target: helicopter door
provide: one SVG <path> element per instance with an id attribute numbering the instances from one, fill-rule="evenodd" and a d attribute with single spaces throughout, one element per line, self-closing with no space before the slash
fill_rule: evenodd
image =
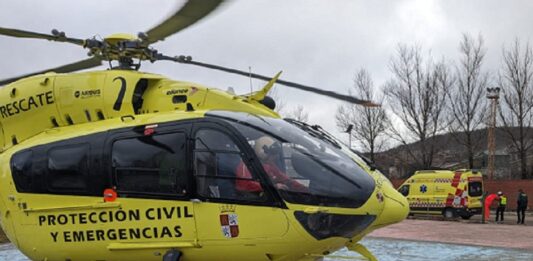
<path id="1" fill-rule="evenodd" d="M 133 249 L 137 246 L 130 243 L 139 243 L 139 248 L 147 247 L 154 248 L 161 244 L 168 246 L 179 248 L 195 247 L 196 238 L 195 215 L 193 206 L 189 198 L 189 188 L 187 147 L 188 125 L 184 125 L 161 127 L 140 134 L 133 131 L 115 135 L 110 141 L 111 145 L 111 163 L 113 174 L 113 180 L 118 196 L 116 201 L 120 203 L 123 211 L 136 214 L 136 218 L 127 222 L 121 222 L 114 225 L 129 231 L 133 230 L 141 232 L 127 242 Z M 111 248 L 115 247 L 119 250 L 127 245 L 113 244 Z"/>
<path id="2" fill-rule="evenodd" d="M 238 168 L 246 168 L 255 170 L 251 163 L 250 150 L 246 142 L 238 142 L 240 138 L 217 124 L 202 123 L 195 125 L 193 159 L 196 188 L 196 192 L 198 199 L 194 205 L 199 240 L 204 246 L 206 241 L 211 241 L 282 237 L 288 231 L 288 221 L 281 208 L 277 207 L 270 191 L 261 178 L 256 175 L 257 171 L 251 171 L 252 175 L 248 178 L 237 178 L 236 173 Z M 257 189 L 253 191 L 238 191 L 237 182 L 246 182 L 254 185 Z"/>

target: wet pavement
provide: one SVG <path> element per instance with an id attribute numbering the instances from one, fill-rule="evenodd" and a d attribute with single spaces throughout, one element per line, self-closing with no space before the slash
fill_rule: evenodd
<path id="1" fill-rule="evenodd" d="M 533 251 L 533 226 L 529 226 L 513 224 L 499 224 L 491 223 L 487 224 L 462 222 L 458 221 L 448 221 L 418 220 L 408 219 L 401 222 L 372 232 L 370 236 L 382 238 L 445 243 L 492 247 L 511 248 Z"/>

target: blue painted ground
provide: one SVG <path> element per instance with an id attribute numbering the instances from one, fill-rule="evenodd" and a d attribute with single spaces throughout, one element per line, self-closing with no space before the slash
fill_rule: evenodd
<path id="1" fill-rule="evenodd" d="M 0 247 L 0 260 L 5 261 L 25 261 L 30 260 L 27 258 L 16 249 L 13 245 L 9 244 L 1 244 Z"/>
<path id="2" fill-rule="evenodd" d="M 505 260 L 513 261 L 524 260 L 533 260 L 533 252 L 496 248 L 465 246 L 449 244 L 409 241 L 388 239 L 368 238 L 360 242 L 372 251 L 380 261 L 395 261 L 450 260 L 484 260 L 488 261 Z M 10 244 L 0 245 L 0 260 L 4 261 L 27 261 L 29 260 Z M 325 258 L 325 260 L 360 260 L 360 256 L 345 249 L 332 253 L 332 257 Z"/>
<path id="3" fill-rule="evenodd" d="M 499 248 L 480 247 L 428 242 L 423 242 L 400 240 L 388 239 L 368 238 L 361 241 L 380 261 L 405 261 L 450 260 L 474 260 L 493 261 L 506 260 L 510 261 L 527 260 L 533 260 L 533 252 Z M 340 257 L 334 258 L 325 258 L 325 260 L 347 260 L 342 257 L 357 257 L 361 256 L 346 249 L 342 249 L 332 254 Z"/>

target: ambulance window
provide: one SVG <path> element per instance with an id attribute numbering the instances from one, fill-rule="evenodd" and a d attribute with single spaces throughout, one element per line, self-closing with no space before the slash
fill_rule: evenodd
<path id="1" fill-rule="evenodd" d="M 247 165 L 242 159 L 240 149 L 229 136 L 219 131 L 211 129 L 200 129 L 196 134 L 195 140 L 194 161 L 197 190 L 197 193 L 204 198 L 219 199 L 228 199 L 250 201 L 266 201 L 266 199 L 262 184 L 249 170 Z"/>
<path id="2" fill-rule="evenodd" d="M 186 168 L 186 135 L 183 133 L 171 133 L 149 136 L 145 136 L 118 140 L 113 143 L 112 154 L 112 163 L 117 190 L 122 196 L 127 195 L 135 196 L 139 194 L 146 195 L 186 195 L 188 182 Z"/>
<path id="3" fill-rule="evenodd" d="M 73 145 L 63 146 L 51 148 L 48 152 L 48 170 L 46 176 L 46 182 L 50 191 L 55 192 L 59 192 L 63 191 L 70 192 L 85 192 L 87 189 L 87 178 L 89 170 L 89 158 L 88 153 L 90 149 L 89 144 L 77 144 Z"/>
<path id="4" fill-rule="evenodd" d="M 468 192 L 469 196 L 475 197 L 480 196 L 481 196 L 483 192 L 482 191 L 482 183 L 478 181 L 474 182 L 469 182 L 468 185 Z"/>
<path id="5" fill-rule="evenodd" d="M 32 186 L 32 159 L 33 153 L 30 149 L 22 152 L 17 153 L 12 157 L 11 164 L 12 175 L 18 192 L 25 192 L 30 190 Z"/>
<path id="6" fill-rule="evenodd" d="M 404 186 L 400 187 L 399 192 L 404 196 L 408 196 L 409 194 L 409 185 L 402 185 Z"/>

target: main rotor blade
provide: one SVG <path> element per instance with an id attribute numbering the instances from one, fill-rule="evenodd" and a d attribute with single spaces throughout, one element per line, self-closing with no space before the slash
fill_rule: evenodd
<path id="1" fill-rule="evenodd" d="M 0 86 L 19 80 L 19 79 L 35 75 L 42 74 L 47 72 L 66 73 L 90 68 L 95 67 L 101 65 L 102 60 L 97 57 L 91 57 L 91 58 L 73 63 L 65 65 L 51 69 L 44 70 L 20 76 L 2 80 L 0 80 Z"/>
<path id="2" fill-rule="evenodd" d="M 28 31 L 21 30 L 17 29 L 4 28 L 0 27 L 0 34 L 8 36 L 23 38 L 31 38 L 44 39 L 52 41 L 65 42 L 71 43 L 83 46 L 84 42 L 84 40 L 80 39 L 65 37 L 63 32 L 63 35 L 57 35 L 39 33 Z"/>
<path id="3" fill-rule="evenodd" d="M 305 91 L 314 93 L 326 96 L 340 100 L 364 106 L 369 107 L 377 107 L 381 105 L 376 104 L 371 101 L 359 99 L 355 97 L 321 89 L 279 79 L 275 82 L 277 83 Z M 169 60 L 181 63 L 195 65 L 212 69 L 224 71 L 226 72 L 259 79 L 269 81 L 273 78 L 270 77 L 229 68 L 220 66 L 193 61 L 189 59 L 182 57 L 175 57 L 161 56 L 160 59 L 163 60 Z"/>
<path id="4" fill-rule="evenodd" d="M 219 6 L 224 0 L 189 0 L 186 4 L 173 15 L 158 25 L 146 32 L 150 44 L 164 39 L 169 36 L 190 26 L 209 14 Z"/>

